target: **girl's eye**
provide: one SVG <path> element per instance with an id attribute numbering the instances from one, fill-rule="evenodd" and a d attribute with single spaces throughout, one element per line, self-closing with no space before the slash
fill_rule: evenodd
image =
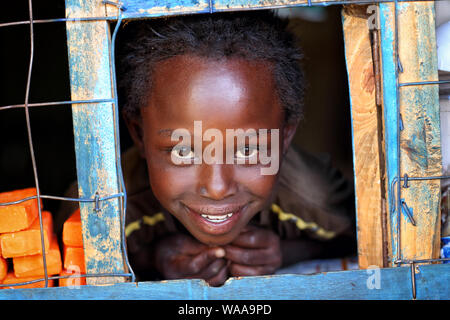
<path id="1" fill-rule="evenodd" d="M 171 152 L 173 156 L 183 159 L 192 159 L 194 158 L 194 154 L 193 150 L 189 147 L 185 146 L 180 146 L 182 147 L 177 147 L 173 148 Z"/>
<path id="2" fill-rule="evenodd" d="M 258 148 L 253 146 L 246 146 L 239 148 L 236 152 L 236 157 L 239 158 L 248 159 L 253 157 L 257 155 L 258 151 Z"/>

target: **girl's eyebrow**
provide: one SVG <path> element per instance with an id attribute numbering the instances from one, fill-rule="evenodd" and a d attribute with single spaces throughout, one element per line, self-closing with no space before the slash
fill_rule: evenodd
<path id="1" fill-rule="evenodd" d="M 175 130 L 173 129 L 161 129 L 159 130 L 158 131 L 158 135 L 171 137 L 172 133 Z M 255 133 L 245 134 L 250 137 L 256 136 L 259 137 L 259 130 L 255 130 L 257 131 Z M 269 134 L 269 138 L 272 131 L 272 129 L 265 129 L 267 130 L 267 134 Z"/>

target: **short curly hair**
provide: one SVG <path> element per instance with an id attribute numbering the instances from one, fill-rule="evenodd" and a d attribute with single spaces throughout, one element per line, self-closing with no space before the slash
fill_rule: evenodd
<path id="1" fill-rule="evenodd" d="M 276 17 L 273 12 L 266 10 L 257 11 L 221 13 L 179 16 L 167 18 L 151 19 L 129 22 L 122 29 L 118 36 L 117 55 L 119 56 L 117 77 L 123 111 L 126 117 L 133 118 L 139 116 L 141 107 L 146 105 L 152 84 L 152 72 L 158 62 L 180 55 L 191 55 L 208 58 L 218 59 L 241 58 L 247 60 L 268 61 L 273 73 L 277 92 L 281 105 L 284 109 L 286 121 L 298 121 L 302 116 L 303 97 L 305 88 L 304 77 L 300 62 L 303 56 L 301 50 L 296 44 L 296 40 L 293 35 L 286 30 L 287 21 Z"/>

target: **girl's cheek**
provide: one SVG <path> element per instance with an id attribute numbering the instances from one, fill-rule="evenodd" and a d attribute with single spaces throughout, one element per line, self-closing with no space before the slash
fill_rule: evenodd
<path id="1" fill-rule="evenodd" d="M 163 166 L 150 164 L 148 167 L 150 182 L 155 196 L 162 202 L 166 202 L 179 197 L 190 190 L 194 190 L 195 185 L 194 183 L 196 174 L 192 167 L 180 166 L 169 166 L 165 165 Z"/>
<path id="2" fill-rule="evenodd" d="M 244 188 L 260 198 L 265 198 L 269 197 L 276 182 L 277 175 L 261 175 L 261 166 L 256 166 L 252 167 L 237 167 L 235 173 L 236 180 L 240 185 L 244 186 Z"/>

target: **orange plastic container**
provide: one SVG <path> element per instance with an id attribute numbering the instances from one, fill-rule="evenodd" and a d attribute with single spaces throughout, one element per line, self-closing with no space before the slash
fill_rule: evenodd
<path id="1" fill-rule="evenodd" d="M 13 264 L 14 272 L 15 276 L 19 278 L 26 277 L 34 277 L 39 276 L 43 277 L 45 273 L 44 274 L 43 258 L 42 254 L 37 254 L 39 255 L 35 255 L 13 258 Z M 54 238 L 46 255 L 46 262 L 47 272 L 48 276 L 58 274 L 62 271 L 62 265 L 61 256 L 57 240 L 58 239 Z"/>
<path id="2" fill-rule="evenodd" d="M 28 229 L 21 231 L 10 233 L 0 234 L 0 244 L 3 258 L 11 258 L 30 255 L 42 254 L 41 237 L 39 218 L 37 217 L 33 223 Z M 49 245 L 49 238 L 53 232 L 53 222 L 51 213 L 47 211 L 42 211 L 42 218 L 44 233 L 44 243 L 46 252 L 48 251 Z"/>
<path id="3" fill-rule="evenodd" d="M 33 277 L 17 278 L 12 271 L 7 274 L 7 275 L 2 284 L 14 284 L 40 279 L 44 277 Z M 35 288 L 44 288 L 45 286 L 45 281 L 43 280 L 41 281 L 40 281 L 29 284 L 17 286 L 12 286 L 0 287 L 0 289 L 14 289 Z M 53 287 L 54 285 L 54 280 L 48 280 L 48 287 Z"/>
<path id="4" fill-rule="evenodd" d="M 18 231 L 26 229 L 32 224 L 38 215 L 38 204 L 37 199 L 33 199 L 13 205 L 4 206 L 0 206 L 0 233 L 5 233 Z M 0 203 L 11 202 L 37 195 L 36 188 L 28 188 L 14 191 L 0 193 Z M 41 208 L 43 207 L 41 200 Z"/>
<path id="5" fill-rule="evenodd" d="M 63 225 L 63 231 L 62 235 L 63 239 L 63 243 L 68 246 L 77 247 L 83 247 L 82 229 L 81 222 L 80 211 L 78 208 Z"/>
<path id="6" fill-rule="evenodd" d="M 64 269 L 69 270 L 74 270 L 78 272 L 84 273 L 86 272 L 84 256 L 84 252 L 83 248 L 76 247 L 64 246 Z"/>
<path id="7" fill-rule="evenodd" d="M 75 278 L 69 278 L 59 279 L 59 285 L 60 287 L 67 286 L 77 286 L 86 285 L 86 278 L 82 277 L 77 278 L 73 277 Z M 60 276 L 76 275 L 81 274 L 71 270 L 63 270 L 60 274 Z"/>

